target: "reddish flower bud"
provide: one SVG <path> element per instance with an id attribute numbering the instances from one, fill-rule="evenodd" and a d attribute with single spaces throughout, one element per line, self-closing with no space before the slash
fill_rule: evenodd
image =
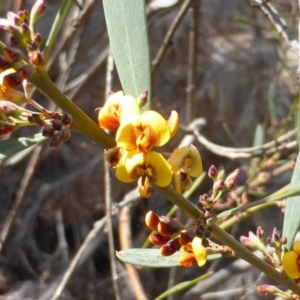
<path id="1" fill-rule="evenodd" d="M 213 165 L 209 168 L 208 172 L 208 176 L 212 179 L 216 179 L 218 175 L 218 171 L 216 167 Z"/>
<path id="2" fill-rule="evenodd" d="M 4 76 L 3 80 L 3 84 L 10 89 L 14 89 L 18 87 L 21 83 L 21 79 L 20 76 L 16 73 L 12 73 L 5 76 Z"/>
<path id="3" fill-rule="evenodd" d="M 258 226 L 257 229 L 256 234 L 260 239 L 264 239 L 265 235 L 265 233 L 261 226 Z"/>
<path id="4" fill-rule="evenodd" d="M 36 51 L 29 54 L 30 61 L 33 65 L 38 66 L 42 64 L 44 60 L 43 57 L 43 55 L 38 51 Z"/>
<path id="5" fill-rule="evenodd" d="M 218 180 L 217 182 L 216 180 L 213 186 L 213 189 L 217 191 L 219 191 L 223 190 L 223 189 L 225 185 L 224 180 Z"/>
<path id="6" fill-rule="evenodd" d="M 67 113 L 63 113 L 62 117 L 61 118 L 62 123 L 67 126 L 71 125 L 73 121 L 73 117 L 69 114 Z"/>
<path id="7" fill-rule="evenodd" d="M 121 152 L 120 147 L 109 148 L 104 154 L 104 157 L 105 159 L 108 163 L 110 168 L 117 166 L 121 158 Z"/>
<path id="8" fill-rule="evenodd" d="M 34 25 L 37 20 L 41 17 L 42 17 L 46 9 L 46 0 L 37 0 L 32 7 L 30 14 L 30 24 L 33 25 Z"/>
<path id="9" fill-rule="evenodd" d="M 162 245 L 162 247 L 160 249 L 160 253 L 164 256 L 169 256 L 173 254 L 179 250 L 181 246 L 178 238 L 176 238 L 171 240 L 166 244 Z"/>
<path id="10" fill-rule="evenodd" d="M 22 10 L 24 11 L 19 11 L 18 13 L 18 17 L 20 18 L 22 22 L 28 23 L 28 20 L 29 14 L 27 10 Z"/>
<path id="11" fill-rule="evenodd" d="M 33 71 L 33 67 L 29 65 L 26 65 L 22 67 L 17 71 L 21 79 L 27 79 L 32 75 Z"/>
<path id="12" fill-rule="evenodd" d="M 20 60 L 21 54 L 20 50 L 16 48 L 11 47 L 7 47 L 3 49 L 3 54 L 6 60 L 7 61 L 12 64 Z"/>
<path id="13" fill-rule="evenodd" d="M 236 170 L 232 172 L 232 173 L 227 176 L 227 178 L 226 178 L 224 183 L 226 188 L 230 190 L 230 189 L 234 188 L 237 183 L 238 180 L 240 175 L 240 171 L 241 170 L 237 169 Z"/>
<path id="14" fill-rule="evenodd" d="M 278 294 L 282 295 L 284 293 L 276 287 L 271 285 L 263 284 L 264 285 L 259 285 L 257 288 L 260 293 L 267 295 L 278 295 Z"/>
<path id="15" fill-rule="evenodd" d="M 58 147 L 62 145 L 63 141 L 61 141 L 59 137 L 57 136 L 59 135 L 55 135 L 51 137 L 50 142 L 50 147 Z"/>
<path id="16" fill-rule="evenodd" d="M 272 234 L 272 238 L 275 242 L 279 242 L 280 240 L 280 234 L 277 228 L 275 227 L 273 230 Z"/>
<path id="17" fill-rule="evenodd" d="M 157 246 L 161 246 L 167 243 L 170 239 L 171 238 L 163 236 L 158 233 L 154 233 L 150 235 L 149 234 L 149 239 L 152 244 Z"/>
<path id="18" fill-rule="evenodd" d="M 3 55 L 0 55 L 0 70 L 3 71 L 9 68 L 11 65 L 5 58 Z"/>
<path id="19" fill-rule="evenodd" d="M 191 229 L 188 229 L 188 230 L 182 233 L 181 234 L 179 237 L 179 242 L 181 246 L 182 244 L 182 246 L 186 245 L 192 241 L 195 236 L 195 230 Z"/>
<path id="20" fill-rule="evenodd" d="M 145 105 L 147 104 L 148 92 L 146 89 L 144 92 L 143 90 L 139 96 L 138 95 L 137 101 L 139 105 L 140 109 L 141 108 Z"/>
<path id="21" fill-rule="evenodd" d="M 161 235 L 166 236 L 171 236 L 175 233 L 178 232 L 178 229 L 171 226 L 170 225 L 163 222 L 159 222 L 158 227 L 157 225 L 157 230 Z"/>
<path id="22" fill-rule="evenodd" d="M 41 34 L 40 33 L 36 33 L 34 37 L 34 39 L 35 43 L 39 46 L 43 43 L 43 39 Z"/>
<path id="23" fill-rule="evenodd" d="M 58 119 L 53 119 L 51 123 L 54 130 L 58 131 L 62 129 L 63 125 L 62 121 Z"/>
<path id="24" fill-rule="evenodd" d="M 159 223 L 159 218 L 155 212 L 154 211 L 150 211 L 146 214 L 145 218 L 145 222 L 148 228 L 154 231 L 157 231 L 157 227 Z"/>
<path id="25" fill-rule="evenodd" d="M 70 139 L 71 137 L 71 132 L 69 128 L 63 128 L 63 129 L 59 131 L 58 135 L 61 141 L 66 141 Z"/>
<path id="26" fill-rule="evenodd" d="M 47 125 L 43 128 L 42 135 L 46 137 L 51 137 L 53 136 L 55 132 L 52 126 L 51 125 Z"/>

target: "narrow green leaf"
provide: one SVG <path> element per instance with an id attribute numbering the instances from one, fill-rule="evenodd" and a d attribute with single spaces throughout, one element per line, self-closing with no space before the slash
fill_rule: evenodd
<path id="1" fill-rule="evenodd" d="M 178 284 L 169 289 L 155 299 L 156 300 L 160 300 L 164 299 L 168 296 L 174 294 L 183 290 L 191 287 L 200 281 L 204 280 L 211 276 L 215 272 L 210 272 L 196 278 L 196 279 L 188 281 L 185 281 Z"/>
<path id="2" fill-rule="evenodd" d="M 9 157 L 27 148 L 45 140 L 46 139 L 48 139 L 45 137 L 40 133 L 27 137 L 11 138 L 7 140 L 3 141 L 0 142 L 0 161 Z"/>
<path id="3" fill-rule="evenodd" d="M 268 101 L 269 113 L 271 122 L 277 120 L 277 100 L 276 89 L 274 84 L 271 84 L 269 88 L 268 97 Z"/>
<path id="4" fill-rule="evenodd" d="M 182 253 L 178 252 L 170 256 L 161 256 L 159 249 L 143 249 L 137 248 L 139 249 L 129 249 L 116 252 L 117 257 L 123 262 L 138 266 L 154 268 L 165 268 L 181 266 L 178 260 Z M 208 254 L 208 260 L 212 260 L 217 259 L 223 256 L 220 254 Z"/>
<path id="5" fill-rule="evenodd" d="M 140 95 L 141 91 L 145 90 L 149 91 L 147 110 L 150 106 L 151 82 L 150 75 L 151 73 L 149 47 L 145 9 L 145 0 L 117 0 L 113 1 L 109 0 L 103 0 L 104 9 L 106 21 L 110 42 L 112 52 L 123 89 L 125 93 L 136 97 Z"/>
<path id="6" fill-rule="evenodd" d="M 265 137 L 264 128 L 262 124 L 257 124 L 256 129 L 255 127 L 255 132 L 254 137 L 253 146 L 261 146 L 263 145 L 265 141 Z M 262 153 L 262 150 L 258 150 L 253 153 L 257 155 Z"/>
<path id="7" fill-rule="evenodd" d="M 283 231 L 282 236 L 287 238 L 287 242 L 286 247 L 287 249 L 291 249 L 295 236 L 300 226 L 300 196 L 296 195 L 287 199 L 286 207 L 284 217 L 283 227 Z M 300 186 L 300 153 L 299 153 L 293 173 L 290 186 L 290 190 L 294 189 Z"/>

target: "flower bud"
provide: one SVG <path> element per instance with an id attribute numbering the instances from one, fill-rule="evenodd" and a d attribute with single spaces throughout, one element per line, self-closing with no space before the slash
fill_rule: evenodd
<path id="1" fill-rule="evenodd" d="M 241 170 L 237 169 L 236 170 L 232 172 L 232 173 L 227 176 L 227 178 L 226 178 L 224 183 L 226 188 L 229 190 L 233 189 L 237 183 L 238 180 L 240 175 L 240 171 Z"/>
<path id="2" fill-rule="evenodd" d="M 36 51 L 31 53 L 30 52 L 29 57 L 30 61 L 33 65 L 38 66 L 42 64 L 44 60 L 43 57 L 42 53 L 38 51 Z"/>
<path id="3" fill-rule="evenodd" d="M 7 61 L 12 64 L 20 60 L 21 55 L 21 51 L 19 49 L 11 47 L 5 47 L 3 50 L 3 54 L 6 60 Z"/>
<path id="4" fill-rule="evenodd" d="M 259 285 L 257 288 L 259 292 L 265 295 L 281 295 L 284 293 L 276 287 L 271 285 L 263 284 L 264 285 Z M 288 299 L 290 299 L 289 297 Z"/>
<path id="5" fill-rule="evenodd" d="M 48 137 L 52 137 L 55 133 L 55 132 L 52 126 L 50 125 L 46 125 L 43 129 L 42 134 L 43 136 Z"/>
<path id="6" fill-rule="evenodd" d="M 24 80 L 29 78 L 32 75 L 33 71 L 33 67 L 29 65 L 25 65 L 18 69 L 18 72 L 17 70 L 19 77 L 20 75 L 20 78 Z"/>
<path id="7" fill-rule="evenodd" d="M 53 119 L 51 123 L 54 130 L 58 131 L 62 129 L 63 125 L 62 121 L 58 119 Z"/>
<path id="8" fill-rule="evenodd" d="M 20 17 L 21 22 L 26 23 L 28 23 L 28 20 L 29 14 L 27 10 L 22 10 L 24 11 L 19 11 L 18 14 L 19 19 Z"/>
<path id="9" fill-rule="evenodd" d="M 11 25 L 13 25 L 20 26 L 23 21 L 22 20 L 18 15 L 13 12 L 9 11 L 7 14 L 7 19 Z"/>
<path id="10" fill-rule="evenodd" d="M 167 243 L 170 239 L 171 238 L 163 236 L 158 233 L 154 233 L 149 235 L 149 239 L 152 244 L 156 246 L 161 246 Z"/>
<path id="11" fill-rule="evenodd" d="M 258 237 L 254 233 L 250 231 L 248 235 L 248 237 L 242 236 L 240 238 L 240 242 L 246 247 L 253 248 L 251 249 L 256 249 L 262 252 L 263 254 L 265 251 L 265 246 Z"/>
<path id="12" fill-rule="evenodd" d="M 186 245 L 192 241 L 195 236 L 195 230 L 191 229 L 188 229 L 188 230 L 182 233 L 181 234 L 179 237 L 179 242 L 181 246 L 182 244 L 182 246 Z"/>
<path id="13" fill-rule="evenodd" d="M 0 55 L 0 70 L 3 71 L 9 68 L 10 68 L 11 64 L 7 61 L 3 55 Z"/>
<path id="14" fill-rule="evenodd" d="M 218 171 L 216 167 L 213 165 L 212 164 L 208 171 L 208 175 L 211 179 L 215 180 L 216 179 L 218 175 Z"/>
<path id="15" fill-rule="evenodd" d="M 59 137 L 57 136 L 59 135 L 55 135 L 51 137 L 50 140 L 50 147 L 55 148 L 53 147 L 58 147 L 62 145 L 63 141 L 61 141 Z"/>
<path id="16" fill-rule="evenodd" d="M 143 90 L 139 96 L 138 96 L 137 100 L 139 107 L 140 108 L 141 108 L 147 104 L 148 92 L 146 89 L 144 92 Z"/>
<path id="17" fill-rule="evenodd" d="M 275 227 L 273 230 L 272 235 L 272 239 L 276 242 L 280 242 L 280 234 L 277 228 Z"/>
<path id="18" fill-rule="evenodd" d="M 157 231 L 157 227 L 159 223 L 159 218 L 155 212 L 154 211 L 150 211 L 146 214 L 145 218 L 145 222 L 148 228 L 154 231 Z"/>
<path id="19" fill-rule="evenodd" d="M 39 46 L 43 43 L 43 39 L 41 34 L 40 33 L 36 33 L 34 37 L 34 39 L 35 43 Z"/>
<path id="20" fill-rule="evenodd" d="M 219 180 L 215 181 L 215 182 L 213 186 L 213 189 L 216 191 L 222 191 L 225 185 L 225 184 L 224 180 Z"/>
<path id="21" fill-rule="evenodd" d="M 73 117 L 69 114 L 67 113 L 63 113 L 62 117 L 61 118 L 62 123 L 67 126 L 71 125 L 73 121 Z"/>
<path id="22" fill-rule="evenodd" d="M 162 247 L 160 249 L 160 253 L 164 256 L 169 256 L 180 250 L 180 246 L 181 248 L 178 237 L 167 242 L 167 244 L 162 245 Z"/>
<path id="23" fill-rule="evenodd" d="M 265 233 L 261 226 L 258 226 L 257 229 L 256 233 L 257 237 L 261 240 L 264 239 L 265 235 Z"/>
<path id="24" fill-rule="evenodd" d="M 58 135 L 61 141 L 66 141 L 70 139 L 71 137 L 71 132 L 69 128 L 63 128 L 63 129 L 59 131 Z"/>
<path id="25" fill-rule="evenodd" d="M 32 7 L 30 14 L 30 23 L 32 27 L 38 19 L 43 16 L 44 13 L 46 9 L 46 0 L 37 0 Z"/>
<path id="26" fill-rule="evenodd" d="M 8 89 L 12 89 L 12 90 L 16 88 L 21 84 L 21 80 L 18 74 L 16 73 L 10 73 L 12 74 L 8 74 L 3 77 L 3 83 Z M 9 98 L 8 100 L 10 100 Z"/>
<path id="27" fill-rule="evenodd" d="M 23 35 L 23 40 L 25 43 L 29 43 L 31 40 L 31 32 L 29 27 L 26 23 L 22 23 L 21 26 L 21 31 Z"/>

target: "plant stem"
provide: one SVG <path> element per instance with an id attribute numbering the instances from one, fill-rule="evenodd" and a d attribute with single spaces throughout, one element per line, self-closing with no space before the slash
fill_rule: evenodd
<path id="1" fill-rule="evenodd" d="M 51 80 L 45 70 L 37 68 L 35 73 L 30 77 L 30 81 L 34 84 L 36 88 L 40 90 L 44 95 L 55 103 L 59 107 L 65 112 L 69 113 L 73 118 L 73 122 L 71 128 L 72 130 L 80 133 L 88 137 L 106 149 L 115 147 L 116 143 L 114 139 L 103 130 L 92 120 L 78 107 L 63 94 Z"/>
<path id="2" fill-rule="evenodd" d="M 46 65 L 48 60 L 51 49 L 59 31 L 64 20 L 69 10 L 70 6 L 73 1 L 71 0 L 64 0 L 61 8 L 57 14 L 52 26 L 52 27 L 47 40 L 45 46 L 43 53 L 45 59 L 44 64 Z"/>
<path id="3" fill-rule="evenodd" d="M 210 225 L 213 230 L 214 236 L 223 243 L 231 248 L 235 252 L 236 256 L 243 259 L 258 269 L 277 282 L 281 284 L 295 293 L 300 295 L 300 287 L 291 279 L 284 273 L 279 273 L 276 269 L 265 262 L 256 256 L 236 240 L 232 237 L 225 231 L 220 228 L 217 224 L 212 222 Z"/>

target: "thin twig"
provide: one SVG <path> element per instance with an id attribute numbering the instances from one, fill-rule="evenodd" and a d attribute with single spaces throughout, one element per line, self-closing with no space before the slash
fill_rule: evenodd
<path id="1" fill-rule="evenodd" d="M 155 72 L 164 55 L 171 40 L 176 30 L 184 16 L 188 9 L 190 5 L 192 0 L 185 0 L 180 9 L 169 28 L 164 38 L 161 46 L 152 62 L 152 74 L 153 76 Z"/>
<path id="2" fill-rule="evenodd" d="M 187 122 L 194 120 L 195 114 L 195 106 L 196 84 L 197 62 L 197 50 L 199 38 L 200 22 L 200 13 L 201 1 L 194 0 L 190 8 L 190 13 L 192 16 L 190 23 L 189 44 L 188 72 L 187 77 L 187 85 L 186 90 L 187 94 L 186 113 L 186 118 Z"/>
<path id="3" fill-rule="evenodd" d="M 132 244 L 131 227 L 130 228 L 131 220 L 131 211 L 134 203 L 130 203 L 132 204 L 123 207 L 120 212 L 119 217 L 119 237 L 121 249 L 123 250 L 132 248 Z M 148 298 L 142 284 L 136 268 L 132 265 L 126 263 L 125 266 L 127 273 L 132 292 L 135 295 L 135 299 L 140 300 L 147 300 Z"/>
<path id="4" fill-rule="evenodd" d="M 107 221 L 107 217 L 103 217 L 103 218 L 95 222 L 93 228 L 89 233 L 83 243 L 79 249 L 76 254 L 64 275 L 55 292 L 51 299 L 52 300 L 58 300 L 75 270 L 81 258 L 92 242 L 97 236 L 97 235 L 102 229 L 105 225 Z"/>
<path id="5" fill-rule="evenodd" d="M 15 200 L 13 205 L 2 227 L 0 235 L 0 253 L 2 253 L 4 247 L 7 241 L 7 239 L 14 225 L 19 212 L 25 200 L 25 196 L 31 180 L 34 174 L 37 165 L 39 161 L 39 157 L 43 146 L 39 144 L 35 146 L 30 158 L 26 169 L 17 192 Z"/>
<path id="6" fill-rule="evenodd" d="M 290 142 L 286 142 L 297 134 L 297 129 L 290 130 L 285 134 L 281 136 L 276 140 L 264 144 L 264 145 L 260 146 L 241 148 L 235 148 L 222 146 L 211 142 L 202 135 L 199 131 L 199 126 L 203 126 L 203 119 L 196 119 L 186 128 L 183 129 L 193 132 L 198 140 L 205 148 L 218 155 L 232 159 L 250 158 L 254 156 L 257 151 L 262 151 L 264 154 L 269 155 L 273 154 L 277 151 L 281 151 L 285 149 L 293 149 L 297 147 L 297 141 L 294 140 Z"/>
<path id="7" fill-rule="evenodd" d="M 121 300 L 121 293 L 119 283 L 119 276 L 118 272 L 117 267 L 115 252 L 113 231 L 112 214 L 111 184 L 109 167 L 106 161 L 104 159 L 104 180 L 105 192 L 104 194 L 107 220 L 106 225 L 107 229 L 109 252 L 111 271 L 114 293 L 116 300 Z M 106 91 L 107 91 L 106 95 L 108 95 L 108 91 L 111 90 L 112 82 L 112 78 L 113 80 L 112 74 L 114 67 L 114 63 L 111 51 L 107 59 L 106 82 Z"/>
<path id="8" fill-rule="evenodd" d="M 63 222 L 63 214 L 61 209 L 59 209 L 55 212 L 56 228 L 58 240 L 58 247 L 62 257 L 62 259 L 61 259 L 64 266 L 67 266 L 69 260 L 68 249 L 68 244 L 66 239 L 64 227 Z"/>
<path id="9" fill-rule="evenodd" d="M 260 9 L 266 16 L 270 21 L 276 30 L 277 32 L 284 40 L 289 47 L 298 54 L 299 46 L 299 44 L 296 37 L 292 31 L 290 30 L 285 21 L 274 6 L 268 1 L 264 0 L 250 0 L 250 4 Z"/>
<path id="10" fill-rule="evenodd" d="M 97 236 L 106 224 L 107 220 L 107 215 L 101 219 L 95 222 L 92 229 L 87 236 L 71 262 L 63 277 L 56 290 L 51 300 L 58 300 L 74 272 L 80 261 L 90 246 L 97 237 Z M 125 195 L 124 200 L 113 207 L 112 214 L 113 216 L 118 214 L 119 210 L 118 208 L 122 208 L 122 207 L 131 203 L 132 202 L 138 201 L 137 194 L 137 188 Z"/>

